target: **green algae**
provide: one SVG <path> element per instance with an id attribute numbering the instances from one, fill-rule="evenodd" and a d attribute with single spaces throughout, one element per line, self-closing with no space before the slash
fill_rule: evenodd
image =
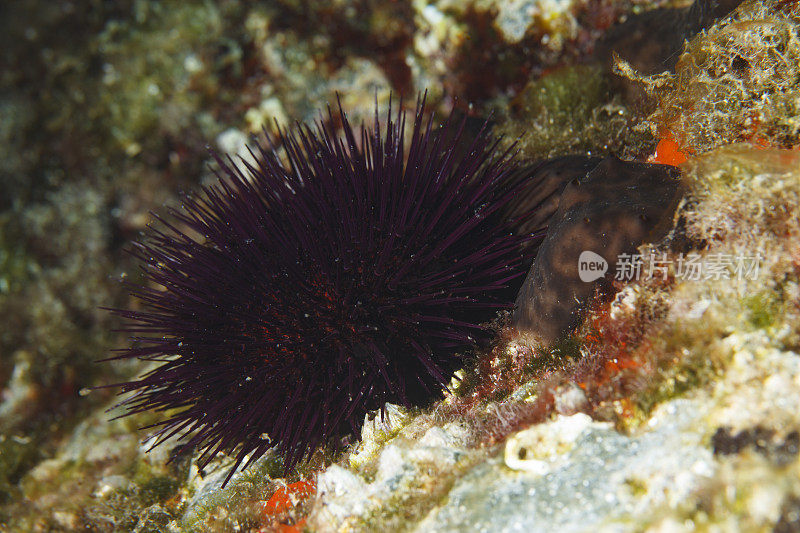
<path id="1" fill-rule="evenodd" d="M 590 155 L 617 154 L 622 155 L 636 153 L 650 140 L 649 136 L 636 133 L 631 127 L 638 119 L 637 115 L 626 107 L 619 96 L 615 96 L 610 79 L 599 66 L 578 65 L 561 68 L 528 83 L 521 93 L 511 103 L 509 116 L 496 131 L 511 141 L 519 139 L 518 146 L 523 156 L 534 159 L 579 153 Z"/>
<path id="2" fill-rule="evenodd" d="M 194 124 L 193 115 L 211 93 L 219 91 L 215 77 L 200 76 L 205 68 L 219 73 L 230 65 L 239 65 L 241 61 L 241 48 L 235 41 L 227 41 L 229 46 L 220 53 L 211 48 L 225 41 L 221 8 L 210 2 L 184 2 L 172 7 L 155 2 L 139 1 L 134 3 L 132 19 L 121 21 L 109 20 L 92 45 L 103 60 L 98 97 L 92 104 L 91 115 L 106 124 L 112 141 L 128 156 L 135 156 L 144 151 L 150 153 L 163 143 L 164 137 L 179 137 Z M 233 71 L 233 77 L 240 77 L 243 73 Z"/>
<path id="3" fill-rule="evenodd" d="M 397 487 L 391 496 L 382 502 L 380 506 L 372 510 L 358 520 L 354 526 L 356 531 L 408 531 L 433 509 L 446 501 L 449 493 L 459 478 L 481 462 L 486 460 L 489 454 L 482 449 L 465 454 L 453 465 L 443 471 L 441 465 L 433 464 L 426 468 L 425 465 L 416 465 L 420 470 L 420 474 L 401 487 Z"/>
<path id="4" fill-rule="evenodd" d="M 139 484 L 139 488 L 138 497 L 144 507 L 157 503 L 161 503 L 165 501 L 176 494 L 180 484 L 178 480 L 171 476 L 163 475 L 158 476 L 154 476 Z"/>
<path id="5" fill-rule="evenodd" d="M 794 287 L 798 281 L 798 273 L 791 259 L 791 245 L 785 236 L 799 234 L 796 212 L 800 209 L 800 176 L 795 165 L 798 156 L 787 151 L 762 149 L 740 145 L 718 149 L 698 160 L 689 168 L 692 179 L 692 198 L 686 205 L 684 215 L 688 221 L 688 233 L 698 242 L 707 242 L 708 253 L 736 254 L 740 253 L 761 254 L 758 276 L 727 280 L 684 281 L 671 295 L 673 309 L 690 309 L 694 306 L 702 306 L 702 321 L 674 316 L 657 337 L 657 350 L 675 354 L 675 359 L 660 369 L 658 386 L 643 395 L 645 412 L 657 403 L 706 385 L 716 380 L 729 364 L 731 353 L 723 342 L 733 331 L 770 330 L 776 347 L 784 348 L 786 341 L 774 335 L 775 331 L 791 326 L 796 321 L 796 311 L 789 302 L 796 297 Z"/>
<path id="6" fill-rule="evenodd" d="M 42 457 L 31 443 L 31 439 L 27 437 L 0 434 L 0 504 L 4 504 L 20 496 L 20 491 L 17 483 L 28 468 Z"/>
<path id="7" fill-rule="evenodd" d="M 0 297 L 19 291 L 30 279 L 35 266 L 27 254 L 18 234 L 18 230 L 11 221 L 11 215 L 3 212 L 0 216 Z"/>
<path id="8" fill-rule="evenodd" d="M 276 487 L 272 477 L 267 473 L 276 469 L 274 457 L 268 456 L 259 460 L 247 470 L 238 475 L 224 488 L 218 487 L 214 490 L 203 490 L 199 493 L 195 493 L 188 505 L 186 511 L 178 521 L 181 531 L 191 532 L 218 531 L 235 531 L 240 528 L 255 527 L 260 523 L 259 508 L 258 502 L 266 500 Z"/>
<path id="9" fill-rule="evenodd" d="M 743 303 L 748 312 L 748 317 L 752 325 L 756 328 L 761 329 L 767 328 L 778 322 L 782 318 L 783 302 L 781 296 L 774 291 L 763 291 L 758 293 L 744 298 Z"/>

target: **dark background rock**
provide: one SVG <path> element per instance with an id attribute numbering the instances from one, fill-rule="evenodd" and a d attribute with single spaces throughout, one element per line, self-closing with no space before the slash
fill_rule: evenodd
<path id="1" fill-rule="evenodd" d="M 742 0 L 697 0 L 687 8 L 659 8 L 628 17 L 625 21 L 610 28 L 598 46 L 596 54 L 598 58 L 606 62 L 610 62 L 613 51 L 627 61 L 636 69 L 645 74 L 654 74 L 674 68 L 685 42 L 701 31 L 709 27 L 717 20 L 726 16 L 740 4 Z"/>

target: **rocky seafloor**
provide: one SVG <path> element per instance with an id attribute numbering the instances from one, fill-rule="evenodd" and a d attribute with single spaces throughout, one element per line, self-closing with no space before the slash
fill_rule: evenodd
<path id="1" fill-rule="evenodd" d="M 0 531 L 800 531 L 800 62 L 800 4 L 787 0 L 724 2 L 699 13 L 686 3 L 595 0 L 448 0 L 296 2 L 18 1 L 0 6 L 0 289 Z M 616 283 L 614 297 L 591 304 L 579 329 L 558 344 L 546 347 L 498 321 L 497 341 L 463 370 L 446 399 L 418 412 L 388 406 L 386 419 L 368 421 L 359 440 L 334 457 L 321 453 L 287 479 L 277 458 L 269 454 L 221 488 L 230 460 L 222 456 L 199 472 L 190 453 L 167 462 L 177 442 L 150 449 L 140 428 L 159 419 L 149 412 L 114 420 L 115 390 L 95 387 L 136 377 L 149 363 L 96 363 L 127 343 L 117 318 L 100 308 L 131 305 L 122 280 L 142 276 L 127 250 L 156 212 L 179 203 L 178 193 L 213 181 L 206 144 L 220 151 L 243 154 L 250 135 L 273 122 L 310 121 L 338 95 L 354 122 L 371 117 L 376 103 L 384 110 L 391 92 L 410 101 L 426 88 L 434 111 L 490 117 L 495 131 L 518 143 L 521 158 L 538 159 L 574 153 L 679 164 L 687 188 L 666 238 L 640 246 L 641 256 L 660 260 L 656 274 Z"/>

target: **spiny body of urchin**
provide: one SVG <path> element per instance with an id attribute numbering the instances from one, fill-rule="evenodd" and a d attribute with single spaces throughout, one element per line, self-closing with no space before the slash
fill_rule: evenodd
<path id="1" fill-rule="evenodd" d="M 162 230 L 152 229 L 134 252 L 142 262 L 147 284 L 132 287 L 141 309 L 115 311 L 126 318 L 135 343 L 117 357 L 155 359 L 164 363 L 139 379 L 121 385 L 124 392 L 134 393 L 123 401 L 127 414 L 150 410 L 170 410 L 172 414 L 155 427 L 159 441 L 180 434 L 188 447 L 201 448 L 200 467 L 222 451 L 234 454 L 237 467 L 247 458 L 245 466 L 275 446 L 288 469 L 320 447 L 360 431 L 366 413 L 390 402 L 410 407 L 423 405 L 441 396 L 468 349 L 489 332 L 483 324 L 514 300 L 513 280 L 524 274 L 522 241 L 500 213 L 521 185 L 509 158 L 483 130 L 475 136 L 465 134 L 465 122 L 448 119 L 440 128 L 424 117 L 424 103 L 418 104 L 410 139 L 405 140 L 405 113 L 388 114 L 383 135 L 376 115 L 374 128 L 352 128 L 340 107 L 335 117 L 342 125 L 342 136 L 320 120 L 313 129 L 305 125 L 256 147 L 252 164 L 217 158 L 219 181 L 160 219 Z"/>

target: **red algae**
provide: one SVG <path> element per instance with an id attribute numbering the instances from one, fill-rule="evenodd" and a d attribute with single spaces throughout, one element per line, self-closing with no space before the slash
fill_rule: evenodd
<path id="1" fill-rule="evenodd" d="M 287 533 L 302 531 L 306 519 L 301 519 L 292 524 L 285 523 L 291 518 L 291 512 L 297 509 L 310 500 L 316 495 L 316 483 L 312 480 L 302 480 L 278 488 L 273 494 L 263 505 L 260 514 L 263 523 L 269 527 L 261 531 L 278 531 Z"/>
<path id="2" fill-rule="evenodd" d="M 613 422 L 620 430 L 633 426 L 650 403 L 640 401 L 653 391 L 662 378 L 669 379 L 661 370 L 667 362 L 676 359 L 670 350 L 658 345 L 654 333 L 662 329 L 665 312 L 659 296 L 672 282 L 659 280 L 656 284 L 638 288 L 651 295 L 631 306 L 599 297 L 594 298 L 584 323 L 571 338 L 547 349 L 525 343 L 513 328 L 505 327 L 500 330 L 500 342 L 490 351 L 480 356 L 464 381 L 471 386 L 449 406 L 444 416 L 457 414 L 474 422 L 480 445 L 491 446 L 500 443 L 512 433 L 543 422 L 558 414 L 567 415 L 583 412 L 598 420 Z M 580 388 L 582 399 L 576 402 L 561 402 L 564 393 L 575 388 Z M 532 384 L 527 399 L 515 398 L 520 383 Z"/>
<path id="3" fill-rule="evenodd" d="M 302 501 L 311 497 L 316 493 L 316 485 L 314 481 L 299 481 L 279 488 L 264 505 L 263 514 L 272 516 L 283 513 L 294 507 L 296 501 Z"/>
<path id="4" fill-rule="evenodd" d="M 675 141 L 671 134 L 667 134 L 666 136 L 662 137 L 657 146 L 654 154 L 647 161 L 651 163 L 661 164 L 674 166 L 678 166 L 687 161 L 687 152 L 691 154 L 691 151 L 681 148 L 679 144 Z"/>

